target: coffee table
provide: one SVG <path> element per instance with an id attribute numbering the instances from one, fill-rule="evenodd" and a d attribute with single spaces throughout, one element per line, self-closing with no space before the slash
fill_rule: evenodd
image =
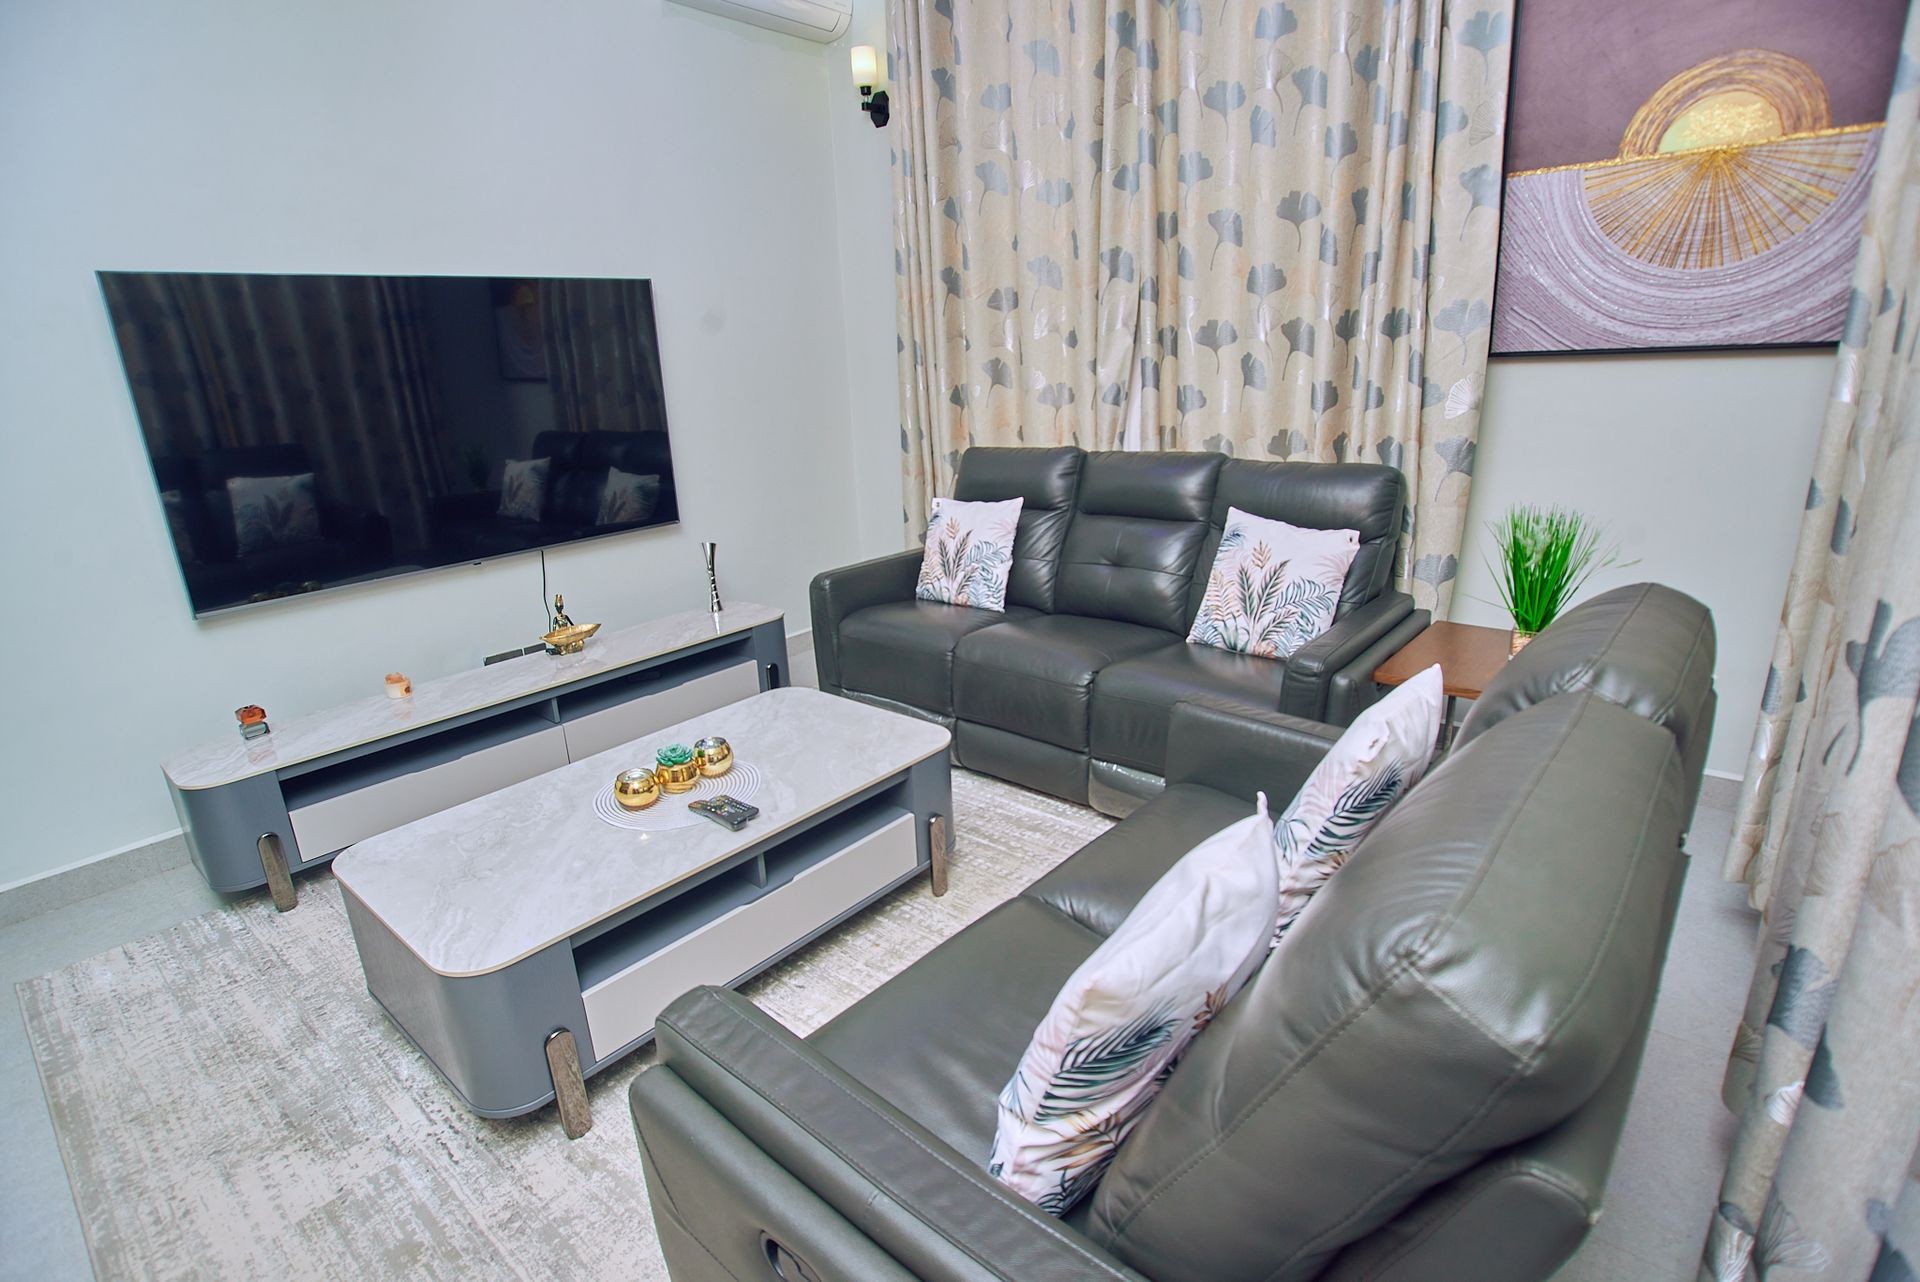
<path id="1" fill-rule="evenodd" d="M 659 1010 L 695 985 L 740 983 L 923 871 L 932 871 L 934 894 L 944 892 L 951 809 L 949 733 L 940 726 L 810 689 L 774 689 L 360 842 L 333 862 L 370 992 L 474 1112 L 494 1118 L 524 1113 L 557 1099 L 565 1133 L 576 1138 L 592 1125 L 583 1080 L 650 1040 Z M 621 769 L 652 762 L 657 747 L 717 734 L 732 742 L 738 765 L 758 772 L 760 816 L 737 833 L 712 823 L 647 832 L 617 826 L 595 812 L 595 797 Z M 666 796 L 645 816 L 684 806 L 686 799 Z"/>

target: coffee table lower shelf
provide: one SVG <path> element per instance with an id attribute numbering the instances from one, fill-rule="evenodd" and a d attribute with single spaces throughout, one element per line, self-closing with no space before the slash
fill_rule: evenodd
<path id="1" fill-rule="evenodd" d="M 496 970 L 474 975 L 446 975 L 430 969 L 342 881 L 342 893 L 370 992 L 473 1112 L 491 1118 L 531 1112 L 559 1098 L 563 1125 L 574 1138 L 590 1127 L 583 1091 L 571 1102 L 568 1089 L 652 1040 L 655 1019 L 668 1003 L 695 986 L 740 984 L 900 886 L 932 869 L 936 893 L 944 888 L 945 832 L 951 810 L 950 780 L 944 753 L 765 840 L 567 938 Z"/>

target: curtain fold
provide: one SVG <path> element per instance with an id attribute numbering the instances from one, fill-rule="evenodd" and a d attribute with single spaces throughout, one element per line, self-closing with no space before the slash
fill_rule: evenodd
<path id="1" fill-rule="evenodd" d="M 658 342 L 648 281 L 599 279 L 573 280 L 546 279 L 540 283 L 542 323 L 550 386 L 558 423 L 565 431 L 619 430 L 665 431 L 663 384 Z"/>
<path id="2" fill-rule="evenodd" d="M 1075 444 L 1094 449 L 1217 449 L 1243 458 L 1381 461 L 1406 473 L 1412 502 L 1395 577 L 1423 606 L 1445 611 L 1456 578 L 1484 379 L 1499 210 L 1513 0 L 1409 0 L 1349 12 L 1326 1 L 1087 0 L 1055 5 L 965 5 L 946 0 L 889 0 L 896 127 L 894 191 L 905 521 L 917 535 L 932 496 L 950 492 L 959 452 L 972 444 Z"/>
<path id="3" fill-rule="evenodd" d="M 420 281 L 412 278 L 199 274 L 106 275 L 102 278 L 139 415 L 156 457 L 222 447 L 301 444 L 331 496 L 385 513 L 401 547 L 425 545 L 431 538 L 431 500 L 447 491 L 438 391 Z"/>
<path id="4" fill-rule="evenodd" d="M 1915 378 L 1920 261 L 1920 23 L 1910 18 L 1868 207 L 1849 311 L 1726 870 L 1764 911 L 1764 932 L 1722 1093 L 1741 1119 L 1699 1275 L 1708 1282 L 1816 1277 L 1825 1282 L 1913 1277 L 1920 1238 L 1920 1191 L 1913 1182 L 1920 1131 L 1920 622 L 1920 387 Z"/>

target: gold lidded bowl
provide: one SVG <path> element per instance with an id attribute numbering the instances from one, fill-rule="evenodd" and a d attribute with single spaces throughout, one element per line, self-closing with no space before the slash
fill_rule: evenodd
<path id="1" fill-rule="evenodd" d="M 733 765 L 733 751 L 727 740 L 718 736 L 709 736 L 698 739 L 694 745 L 695 758 L 702 776 L 713 778 L 726 775 Z"/>
<path id="2" fill-rule="evenodd" d="M 621 772 L 616 778 L 614 786 L 615 800 L 622 808 L 631 811 L 643 810 L 655 804 L 661 796 L 661 785 L 653 769 L 636 768 Z"/>
<path id="3" fill-rule="evenodd" d="M 659 749 L 656 754 L 655 773 L 662 788 L 669 794 L 683 793 L 693 789 L 700 776 L 700 766 L 693 749 L 683 744 L 675 743 Z"/>

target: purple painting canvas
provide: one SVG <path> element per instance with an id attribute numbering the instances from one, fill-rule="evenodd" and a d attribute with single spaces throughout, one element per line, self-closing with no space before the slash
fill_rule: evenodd
<path id="1" fill-rule="evenodd" d="M 1493 354 L 1824 343 L 1837 340 L 1844 318 L 1850 273 L 1907 9 L 1905 0 L 1691 0 L 1617 0 L 1601 7 L 1583 0 L 1526 0 L 1517 27 L 1502 230 L 1492 338 Z"/>

